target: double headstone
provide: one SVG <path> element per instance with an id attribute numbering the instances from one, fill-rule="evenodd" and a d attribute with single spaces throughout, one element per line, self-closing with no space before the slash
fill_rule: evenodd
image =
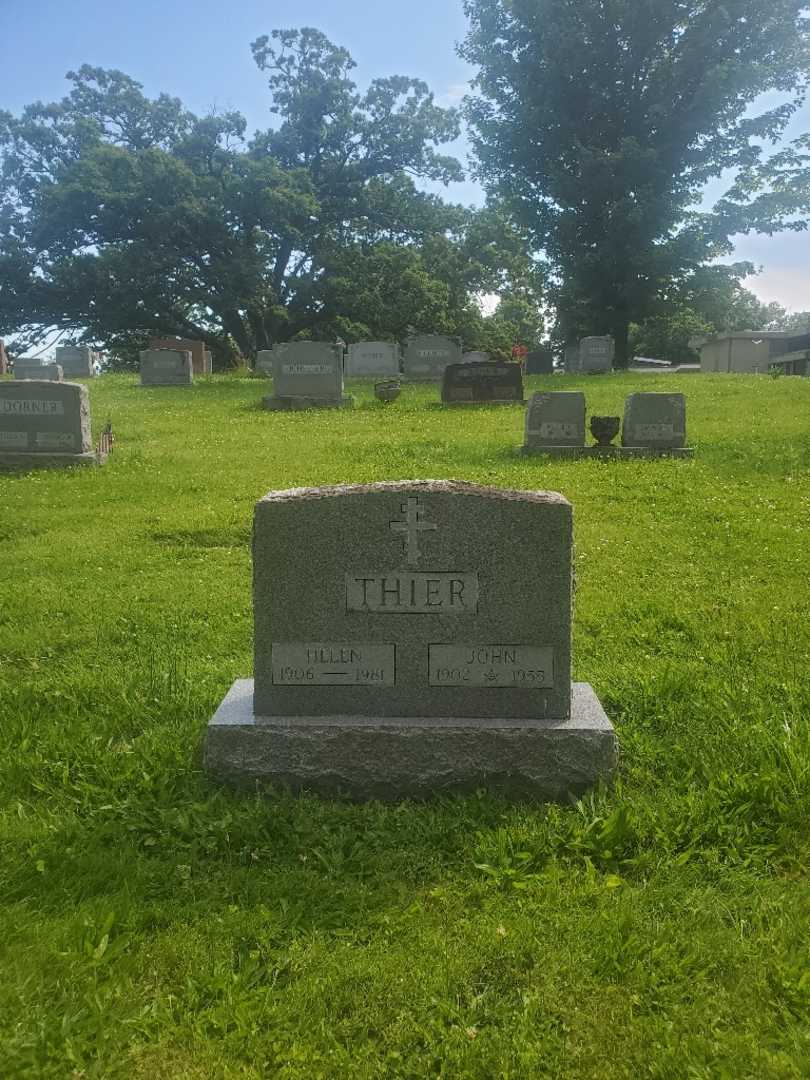
<path id="1" fill-rule="evenodd" d="M 479 403 L 514 403 L 523 401 L 523 385 L 520 365 L 516 363 L 489 360 L 449 365 L 445 370 L 442 384 L 441 399 L 444 404 Z"/>
<path id="2" fill-rule="evenodd" d="M 381 341 L 365 341 L 349 345 L 345 360 L 345 374 L 350 377 L 397 377 L 400 372 L 401 349 L 398 344 Z"/>
<path id="3" fill-rule="evenodd" d="M 415 335 L 406 341 L 403 358 L 403 371 L 406 378 L 416 381 L 441 381 L 448 365 L 461 362 L 462 353 L 460 341 L 455 338 L 438 335 Z"/>
<path id="4" fill-rule="evenodd" d="M 149 349 L 140 352 L 140 380 L 142 386 L 190 386 L 193 382 L 193 370 L 191 351 L 171 349 Z"/>
<path id="5" fill-rule="evenodd" d="M 256 505 L 253 530 L 255 680 L 237 680 L 207 728 L 207 766 L 225 779 L 245 784 L 267 779 L 297 788 L 388 799 L 491 786 L 509 795 L 558 799 L 577 794 L 611 773 L 617 756 L 614 731 L 589 685 L 571 683 L 572 507 L 561 495 L 545 492 L 507 491 L 451 481 L 419 481 L 272 492 Z"/>
<path id="6" fill-rule="evenodd" d="M 37 358 L 20 357 L 14 360 L 14 379 L 23 380 L 35 379 L 62 382 L 64 374 L 63 368 L 55 363 L 47 363 Z"/>
<path id="7" fill-rule="evenodd" d="M 578 392 L 546 392 L 533 394 L 527 408 L 523 452 L 562 457 L 643 457 L 666 456 L 691 457 L 694 451 L 686 445 L 685 398 L 683 394 L 638 393 L 628 396 L 625 407 L 621 446 L 611 445 L 619 430 L 620 417 L 591 418 L 592 434 L 601 441 L 594 445 L 586 445 L 586 409 L 585 394 Z"/>
<path id="8" fill-rule="evenodd" d="M 58 346 L 55 350 L 55 362 L 60 365 L 68 378 L 74 378 L 78 377 L 87 378 L 94 377 L 97 373 L 96 364 L 98 360 L 98 353 L 94 350 L 87 346 Z"/>
<path id="9" fill-rule="evenodd" d="M 317 407 L 334 408 L 347 407 L 353 405 L 353 398 L 344 396 L 343 359 L 343 346 L 319 342 L 303 341 L 277 345 L 272 351 L 273 395 L 264 399 L 264 407 L 273 410 L 293 410 Z"/>
<path id="10" fill-rule="evenodd" d="M 49 465 L 95 464 L 99 459 L 92 448 L 88 391 L 84 385 L 67 382 L 22 380 L 0 383 L 0 465 L 4 468 L 22 468 Z"/>

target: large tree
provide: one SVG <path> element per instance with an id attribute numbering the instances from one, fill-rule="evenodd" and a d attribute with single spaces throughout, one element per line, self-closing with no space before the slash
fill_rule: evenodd
<path id="1" fill-rule="evenodd" d="M 502 284 L 504 265 L 529 267 L 517 233 L 495 214 L 475 214 L 417 190 L 415 179 L 450 181 L 461 177 L 459 164 L 436 149 L 459 133 L 456 113 L 436 106 L 424 82 L 401 77 L 377 79 L 361 94 L 350 79 L 351 57 L 316 30 L 278 31 L 253 43 L 255 62 L 267 72 L 277 126 L 246 140 L 244 120 L 237 112 L 198 118 L 166 94 L 150 101 L 138 83 L 120 72 L 87 67 L 67 76 L 73 88 L 60 103 L 31 105 L 18 117 L 0 113 L 0 279 L 0 332 L 17 335 L 18 352 L 55 330 L 123 350 L 136 348 L 150 331 L 203 338 L 221 360 L 234 351 L 246 355 L 295 336 L 355 331 L 390 335 L 406 325 L 459 331 L 476 310 L 474 296 Z M 490 228 L 492 248 L 473 252 L 475 236 Z"/>
<path id="2" fill-rule="evenodd" d="M 655 313 L 663 294 L 711 259 L 730 253 L 732 235 L 747 228 L 774 228 L 786 224 L 785 199 L 776 207 L 762 191 L 761 140 L 775 142 L 803 98 L 809 51 L 805 0 L 552 0 L 464 0 L 471 26 L 461 54 L 477 68 L 473 93 L 466 104 L 480 176 L 489 190 L 532 232 L 536 249 L 549 261 L 560 339 L 569 340 L 583 333 L 613 333 L 617 343 L 617 362 L 626 363 L 629 325 Z M 731 169 L 749 178 L 748 190 L 741 188 L 714 213 L 700 212 L 700 199 L 707 182 Z M 760 116 L 748 115 L 751 102 L 768 90 L 784 91 L 786 99 Z"/>

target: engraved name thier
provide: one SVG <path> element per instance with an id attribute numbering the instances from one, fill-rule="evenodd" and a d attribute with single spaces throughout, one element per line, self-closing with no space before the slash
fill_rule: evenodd
<path id="1" fill-rule="evenodd" d="M 478 573 L 424 572 L 393 571 L 385 573 L 366 571 L 346 574 L 346 611 L 373 612 L 396 614 L 408 613 L 452 615 L 477 614 L 479 587 Z"/>

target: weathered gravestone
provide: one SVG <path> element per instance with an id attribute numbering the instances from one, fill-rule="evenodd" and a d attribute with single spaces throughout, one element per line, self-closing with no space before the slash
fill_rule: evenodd
<path id="1" fill-rule="evenodd" d="M 272 351 L 273 395 L 264 398 L 264 407 L 273 410 L 292 410 L 316 407 L 321 408 L 334 408 L 349 407 L 353 405 L 353 398 L 344 395 L 343 364 L 343 347 L 321 342 L 302 341 L 277 345 Z"/>
<path id="2" fill-rule="evenodd" d="M 539 392 L 532 396 L 526 410 L 524 453 L 539 453 L 569 455 L 572 451 L 585 446 L 585 421 L 586 405 L 584 393 L 578 392 Z"/>
<path id="3" fill-rule="evenodd" d="M 149 344 L 150 350 L 168 350 L 186 352 L 190 352 L 192 359 L 192 369 L 194 375 L 204 375 L 212 373 L 212 355 L 203 342 L 191 339 L 166 337 L 168 338 L 155 337 L 150 339 Z"/>
<path id="4" fill-rule="evenodd" d="M 345 361 L 345 374 L 350 377 L 381 376 L 397 377 L 400 372 L 401 349 L 398 344 L 381 341 L 356 342 L 348 346 Z"/>
<path id="5" fill-rule="evenodd" d="M 525 358 L 524 365 L 526 375 L 547 374 L 553 374 L 554 370 L 553 361 L 553 355 L 550 350 L 541 348 L 528 352 Z"/>
<path id="6" fill-rule="evenodd" d="M 6 375 L 9 370 L 9 362 L 3 339 L 0 339 L 0 376 Z"/>
<path id="7" fill-rule="evenodd" d="M 100 459 L 92 448 L 88 391 L 84 385 L 67 382 L 22 380 L 0 383 L 0 468 L 21 468 L 50 465 L 96 464 Z"/>
<path id="8" fill-rule="evenodd" d="M 88 378 L 96 376 L 96 363 L 98 356 L 96 351 L 87 346 L 75 346 L 70 345 L 55 347 L 55 362 L 60 365 L 68 378 L 82 377 Z"/>
<path id="9" fill-rule="evenodd" d="M 462 352 L 459 339 L 438 335 L 417 335 L 407 339 L 403 357 L 403 369 L 405 377 L 414 380 L 442 380 L 447 365 L 461 362 Z"/>
<path id="10" fill-rule="evenodd" d="M 54 381 L 63 382 L 64 373 L 62 367 L 55 363 L 47 363 L 37 358 L 31 358 L 21 357 L 14 360 L 14 378 L 18 380 L 27 380 L 32 379 Z"/>
<path id="11" fill-rule="evenodd" d="M 629 448 L 643 448 L 651 450 L 669 450 L 686 448 L 686 418 L 685 395 L 678 393 L 673 394 L 657 393 L 633 393 L 626 398 L 622 434 L 622 446 Z"/>
<path id="12" fill-rule="evenodd" d="M 509 795 L 561 799 L 580 793 L 613 771 L 618 751 L 614 732 L 591 687 L 571 683 L 572 507 L 560 494 L 545 492 L 507 491 L 451 481 L 415 481 L 271 492 L 256 505 L 253 538 L 255 645 L 255 680 L 237 680 L 207 727 L 206 765 L 222 778 L 242 784 L 265 780 L 332 793 L 389 799 L 490 786 Z"/>
<path id="13" fill-rule="evenodd" d="M 142 386 L 187 386 L 193 384 L 193 370 L 191 353 L 185 350 L 163 349 L 149 349 L 140 352 L 140 380 Z"/>
<path id="14" fill-rule="evenodd" d="M 520 364 L 498 361 L 478 362 L 451 364 L 445 370 L 442 384 L 441 399 L 444 404 L 483 403 L 508 403 L 523 402 L 523 385 Z"/>
<path id="15" fill-rule="evenodd" d="M 615 344 L 613 338 L 609 336 L 591 336 L 580 339 L 578 349 L 578 368 L 582 373 L 589 374 L 605 373 L 612 370 L 612 364 L 615 351 Z"/>

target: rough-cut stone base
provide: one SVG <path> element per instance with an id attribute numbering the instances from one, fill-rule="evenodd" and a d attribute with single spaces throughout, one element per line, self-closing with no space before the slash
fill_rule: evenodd
<path id="1" fill-rule="evenodd" d="M 63 453 L 20 453 L 0 452 L 0 470 L 8 471 L 15 470 L 28 470 L 36 468 L 60 468 L 72 466 L 81 466 L 102 464 L 108 455 L 97 452 L 91 452 L 79 454 Z"/>
<path id="2" fill-rule="evenodd" d="M 600 458 L 646 458 L 667 457 L 690 458 L 694 457 L 694 448 L 687 447 L 679 448 L 628 447 L 616 446 L 602 447 L 594 445 L 590 446 L 566 446 L 524 445 L 521 449 L 522 455 L 544 455 L 552 457 L 571 458 L 595 457 Z"/>
<path id="3" fill-rule="evenodd" d="M 350 396 L 344 396 L 340 399 L 309 397 L 298 397 L 268 396 L 263 399 L 264 408 L 273 411 L 296 411 L 320 408 L 351 408 L 354 404 L 354 398 Z"/>
<path id="4" fill-rule="evenodd" d="M 609 780 L 617 764 L 618 744 L 613 727 L 589 684 L 573 683 L 570 720 L 529 720 L 332 717 L 256 717 L 253 712 L 253 679 L 237 680 L 208 725 L 205 752 L 206 767 L 222 780 L 242 786 L 263 782 L 330 795 L 344 794 L 357 799 L 375 798 L 387 801 L 452 792 L 471 792 L 484 787 L 510 797 L 562 801 L 583 793 L 600 779 Z"/>

